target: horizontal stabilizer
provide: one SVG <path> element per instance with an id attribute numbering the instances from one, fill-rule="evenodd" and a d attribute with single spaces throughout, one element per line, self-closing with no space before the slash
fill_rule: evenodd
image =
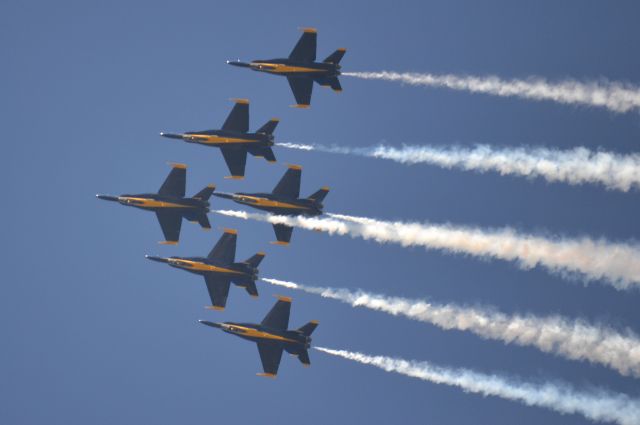
<path id="1" fill-rule="evenodd" d="M 308 199 L 319 202 L 322 202 L 326 196 L 329 192 L 329 188 L 327 187 L 323 187 L 308 197 Z"/>
<path id="2" fill-rule="evenodd" d="M 270 134 L 272 134 L 275 130 L 279 122 L 279 120 L 274 118 L 270 120 L 259 129 L 258 128 L 257 133 Z"/>
<path id="3" fill-rule="evenodd" d="M 346 52 L 346 48 L 339 48 L 326 58 L 323 62 L 326 63 L 339 64 L 343 57 Z"/>
<path id="4" fill-rule="evenodd" d="M 318 325 L 318 321 L 313 320 L 309 322 L 298 329 L 297 330 L 297 331 L 306 336 L 310 336 L 314 331 Z"/>
<path id="5" fill-rule="evenodd" d="M 319 77 L 321 78 L 316 78 L 316 82 L 320 85 L 324 87 L 331 87 L 334 91 L 339 92 L 343 91 L 339 80 L 337 77 Z"/>
<path id="6" fill-rule="evenodd" d="M 309 355 L 307 350 L 303 350 L 298 354 L 298 358 L 302 364 L 306 367 L 310 366 L 310 360 Z"/>
<path id="7" fill-rule="evenodd" d="M 284 224 L 275 224 L 273 225 L 277 241 L 275 244 L 282 245 L 288 245 L 292 237 L 293 227 L 288 226 Z"/>
<path id="8" fill-rule="evenodd" d="M 266 159 L 267 161 L 272 162 L 276 162 L 276 160 L 275 156 L 271 147 L 265 146 L 263 147 L 250 147 L 248 150 L 249 153 L 257 157 L 262 157 Z"/>
<path id="9" fill-rule="evenodd" d="M 211 225 L 207 216 L 206 213 L 201 213 L 197 218 L 198 223 L 200 224 L 201 228 L 206 229 L 211 229 Z"/>
<path id="10" fill-rule="evenodd" d="M 195 198 L 200 199 L 207 202 L 215 190 L 215 185 L 209 185 L 203 189 L 199 192 L 192 198 Z"/>
<path id="11" fill-rule="evenodd" d="M 263 252 L 259 252 L 245 261 L 248 264 L 255 268 L 257 268 L 265 256 L 266 254 Z"/>
<path id="12" fill-rule="evenodd" d="M 245 290 L 253 297 L 257 297 L 259 296 L 258 291 L 256 285 L 254 281 L 249 281 L 245 286 Z"/>

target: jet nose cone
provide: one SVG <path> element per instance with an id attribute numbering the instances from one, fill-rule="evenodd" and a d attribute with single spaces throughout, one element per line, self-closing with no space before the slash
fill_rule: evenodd
<path id="1" fill-rule="evenodd" d="M 178 134 L 161 132 L 160 135 L 160 136 L 173 139 L 181 139 L 183 138 L 182 135 Z"/>
<path id="2" fill-rule="evenodd" d="M 99 199 L 110 201 L 118 201 L 118 197 L 114 196 L 98 194 L 96 194 L 96 197 Z"/>
<path id="3" fill-rule="evenodd" d="M 240 60 L 235 61 L 231 61 L 227 60 L 226 63 L 233 66 L 244 67 L 250 67 L 250 64 L 239 61 Z"/>
<path id="4" fill-rule="evenodd" d="M 205 325 L 216 328 L 221 328 L 221 324 L 204 320 L 199 320 L 198 322 L 204 325 Z"/>
<path id="5" fill-rule="evenodd" d="M 168 260 L 165 258 L 154 256 L 149 255 L 145 255 L 145 257 L 146 259 L 162 263 L 168 263 Z"/>
<path id="6" fill-rule="evenodd" d="M 231 194 L 220 192 L 214 192 L 213 195 L 214 196 L 221 198 L 228 199 L 233 199 L 233 194 Z"/>

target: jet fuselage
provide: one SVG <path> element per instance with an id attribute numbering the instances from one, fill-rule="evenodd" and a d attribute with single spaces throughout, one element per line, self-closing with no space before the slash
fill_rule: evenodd
<path id="1" fill-rule="evenodd" d="M 300 350 L 304 350 L 310 348 L 312 339 L 310 336 L 306 336 L 300 332 L 295 330 L 278 330 L 266 327 L 258 324 L 246 323 L 238 323 L 232 322 L 216 323 L 205 321 L 201 321 L 201 323 L 218 328 L 225 332 L 256 343 L 267 342 L 275 343 L 280 345 L 288 352 L 292 354 L 297 354 Z"/>
<path id="2" fill-rule="evenodd" d="M 123 205 L 141 209 L 154 211 L 171 209 L 176 210 L 204 210 L 204 212 L 209 212 L 209 202 L 198 199 L 190 198 L 180 198 L 146 193 L 148 194 L 124 194 L 119 196 L 97 195 L 99 199 L 118 202 Z"/>
<path id="3" fill-rule="evenodd" d="M 336 77 L 340 75 L 341 66 L 337 64 L 321 62 L 306 62 L 296 61 L 286 58 L 275 58 L 277 59 L 255 60 L 249 63 L 237 62 L 227 62 L 231 65 L 250 68 L 255 71 L 284 76 L 303 76 L 311 78 L 326 77 Z"/>
<path id="4" fill-rule="evenodd" d="M 164 258 L 160 257 L 146 256 L 151 260 L 165 263 L 170 266 L 196 274 L 201 275 L 205 275 L 213 273 L 222 277 L 226 277 L 238 282 L 247 281 L 256 281 L 258 277 L 258 269 L 246 263 L 237 263 L 225 264 L 221 262 L 202 257 L 172 257 Z"/>
<path id="5" fill-rule="evenodd" d="M 323 207 L 322 203 L 306 198 L 293 199 L 281 197 L 270 193 L 237 193 L 233 194 L 219 193 L 215 193 L 214 196 L 230 199 L 239 204 L 248 206 L 277 215 L 295 216 L 299 215 L 310 216 L 314 216 L 321 215 Z"/>
<path id="6" fill-rule="evenodd" d="M 243 146 L 252 147 L 269 147 L 274 146 L 274 135 L 262 133 L 246 133 L 224 130 L 207 130 L 203 131 L 194 131 L 181 134 L 161 133 L 163 137 L 178 139 L 182 139 L 186 142 L 208 146 L 217 147 Z"/>

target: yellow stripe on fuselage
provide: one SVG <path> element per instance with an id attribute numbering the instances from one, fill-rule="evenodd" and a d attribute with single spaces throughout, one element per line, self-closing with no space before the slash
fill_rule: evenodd
<path id="1" fill-rule="evenodd" d="M 235 325 L 229 325 L 230 328 L 234 329 L 230 331 L 238 334 L 244 336 L 262 339 L 275 340 L 279 341 L 296 343 L 297 341 L 277 335 L 247 327 Z"/>
<path id="2" fill-rule="evenodd" d="M 272 200 L 265 198 L 250 196 L 241 195 L 239 199 L 242 202 L 246 202 L 247 205 L 252 205 L 257 206 L 278 208 L 289 209 L 309 209 L 308 207 L 282 202 Z"/>
<path id="3" fill-rule="evenodd" d="M 237 274 L 243 274 L 245 273 L 230 269 L 191 260 L 179 259 L 169 259 L 169 264 L 182 268 L 190 270 L 201 271 L 215 272 Z"/>
<path id="4" fill-rule="evenodd" d="M 323 69 L 312 68 L 297 66 L 293 66 L 282 64 L 278 64 L 262 62 L 254 64 L 256 65 L 262 65 L 269 68 L 265 69 L 258 69 L 265 72 L 278 73 L 308 73 L 310 72 L 323 73 L 327 71 Z"/>
<path id="5" fill-rule="evenodd" d="M 126 205 L 129 205 L 144 208 L 196 208 L 193 206 L 185 205 L 145 198 L 127 197 L 119 197 L 118 200 Z M 126 201 L 132 201 L 130 203 Z"/>
<path id="6" fill-rule="evenodd" d="M 229 137 L 225 137 L 214 135 L 185 135 L 184 137 L 188 139 L 196 141 L 200 143 L 209 144 L 228 144 L 251 143 L 256 143 L 260 140 L 253 139 L 235 138 Z"/>

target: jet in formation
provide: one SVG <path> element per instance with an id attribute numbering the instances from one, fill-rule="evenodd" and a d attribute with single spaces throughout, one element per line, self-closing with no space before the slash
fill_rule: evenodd
<path id="1" fill-rule="evenodd" d="M 341 68 L 339 64 L 347 49 L 339 48 L 322 62 L 316 62 L 317 31 L 312 28 L 303 28 L 303 34 L 290 54 L 288 58 L 280 58 L 264 60 L 255 60 L 249 63 L 239 61 L 227 61 L 228 64 L 235 66 L 249 68 L 255 71 L 264 72 L 271 74 L 285 76 L 288 81 L 297 103 L 296 107 L 307 109 L 310 105 L 313 86 L 314 81 L 322 86 L 330 87 L 337 92 L 343 91 L 338 78 Z"/>
<path id="2" fill-rule="evenodd" d="M 123 205 L 155 212 L 166 240 L 161 244 L 177 244 L 179 240 L 182 218 L 199 223 L 202 228 L 207 229 L 211 228 L 207 215 L 209 211 L 209 198 L 215 189 L 215 185 L 209 185 L 194 196 L 190 198 L 185 197 L 186 179 L 186 165 L 182 164 L 172 163 L 172 169 L 157 193 L 129 194 L 114 196 L 97 194 L 97 198 L 104 200 L 118 202 Z"/>
<path id="3" fill-rule="evenodd" d="M 249 133 L 249 101 L 245 99 L 233 99 L 236 103 L 225 121 L 221 129 L 198 131 L 192 131 L 180 134 L 166 133 L 160 133 L 161 136 L 174 139 L 180 139 L 186 142 L 220 148 L 222 154 L 231 174 L 228 178 L 240 179 L 244 178 L 247 153 L 264 158 L 271 163 L 277 161 L 271 148 L 274 144 L 274 137 L 273 133 L 279 121 L 278 119 L 271 119 L 254 133 Z"/>
<path id="4" fill-rule="evenodd" d="M 238 204 L 245 205 L 277 215 L 294 216 L 317 216 L 323 213 L 323 201 L 329 191 L 329 187 L 324 187 L 306 198 L 299 198 L 301 179 L 301 167 L 296 165 L 290 165 L 289 168 L 271 193 L 213 193 L 218 197 L 232 200 Z M 287 245 L 291 239 L 293 228 L 284 224 L 273 224 L 274 229 L 277 240 L 274 244 Z"/>
<path id="5" fill-rule="evenodd" d="M 264 373 L 259 373 L 258 376 L 276 377 L 281 359 L 283 350 L 298 357 L 302 364 L 309 367 L 310 361 L 308 352 L 311 342 L 311 334 L 318 325 L 318 321 L 311 321 L 296 330 L 287 330 L 290 316 L 291 298 L 278 296 L 278 300 L 260 324 L 227 322 L 219 323 L 201 320 L 200 323 L 223 330 L 223 331 L 257 343 L 258 349 L 262 364 Z"/>
<path id="6" fill-rule="evenodd" d="M 146 255 L 147 259 L 167 264 L 170 266 L 203 276 L 205 281 L 212 305 L 210 308 L 216 310 L 224 310 L 227 300 L 231 283 L 244 288 L 251 296 L 257 297 L 258 293 L 255 283 L 259 272 L 257 268 L 264 257 L 264 253 L 260 252 L 243 262 L 235 262 L 237 231 L 230 229 L 225 229 L 222 236 L 210 252 L 207 257 L 171 257 L 165 258 Z"/>

